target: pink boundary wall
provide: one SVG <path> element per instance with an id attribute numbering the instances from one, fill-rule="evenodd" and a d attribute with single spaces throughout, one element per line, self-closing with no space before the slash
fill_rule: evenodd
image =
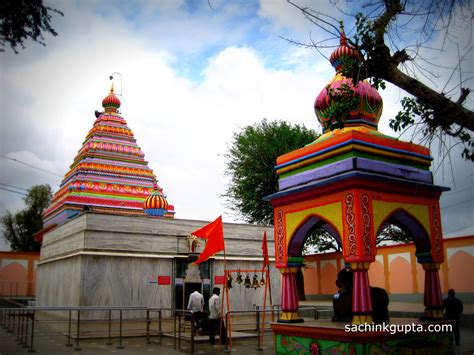
<path id="1" fill-rule="evenodd" d="M 34 297 L 36 290 L 36 270 L 40 255 L 40 252 L 8 252 L 0 251 L 0 296 Z"/>
<path id="2" fill-rule="evenodd" d="M 424 271 L 421 265 L 416 260 L 414 244 L 401 244 L 397 245 L 378 247 L 376 259 L 371 265 L 368 273 L 371 286 L 382 287 L 391 295 L 423 295 L 424 289 Z M 471 272 L 474 268 L 474 236 L 444 239 L 445 262 L 441 264 L 440 277 L 442 292 L 447 293 L 448 289 L 453 288 L 459 293 L 467 293 L 474 294 L 474 285 Z M 341 252 L 328 253 L 304 256 L 306 268 L 303 268 L 305 294 L 308 299 L 315 298 L 324 298 L 337 292 L 335 282 L 337 272 L 343 268 L 344 264 Z"/>

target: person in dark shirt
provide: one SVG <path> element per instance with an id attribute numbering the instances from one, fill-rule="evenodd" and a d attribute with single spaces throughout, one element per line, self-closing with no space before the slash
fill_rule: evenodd
<path id="1" fill-rule="evenodd" d="M 462 301 L 455 297 L 455 289 L 449 289 L 448 293 L 448 297 L 444 299 L 443 304 L 443 310 L 444 308 L 446 318 L 450 320 L 454 320 L 456 322 L 453 326 L 453 331 L 456 345 L 460 345 L 460 335 L 459 331 L 460 317 L 463 311 L 463 305 Z"/>

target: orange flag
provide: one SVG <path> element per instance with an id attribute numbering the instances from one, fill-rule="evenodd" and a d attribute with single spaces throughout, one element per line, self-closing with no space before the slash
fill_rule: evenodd
<path id="1" fill-rule="evenodd" d="M 216 220 L 209 224 L 191 233 L 191 234 L 201 238 L 207 239 L 206 245 L 204 249 L 201 253 L 198 259 L 194 264 L 198 264 L 205 261 L 213 255 L 222 250 L 225 250 L 224 239 L 223 227 L 222 222 L 222 218 L 220 215 Z"/>
<path id="2" fill-rule="evenodd" d="M 262 272 L 264 270 L 267 265 L 269 265 L 269 257 L 268 252 L 267 239 L 266 232 L 265 230 L 262 244 L 262 249 L 264 260 L 262 268 Z"/>

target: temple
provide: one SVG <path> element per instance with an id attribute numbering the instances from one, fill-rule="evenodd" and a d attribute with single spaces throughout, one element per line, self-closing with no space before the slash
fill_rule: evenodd
<path id="1" fill-rule="evenodd" d="M 155 306 L 167 309 L 186 309 L 189 294 L 199 289 L 207 301 L 211 296 L 213 286 L 223 286 L 225 275 L 225 259 L 223 255 L 215 255 L 199 265 L 193 263 L 206 244 L 189 234 L 208 223 L 203 221 L 174 218 L 174 207 L 169 204 L 133 135 L 119 112 L 120 102 L 112 90 L 102 102 L 105 112 L 96 112 L 96 120 L 64 179 L 49 208 L 45 212 L 45 228 L 36 235 L 38 241 L 42 243 L 41 254 L 37 270 L 38 286 L 36 292 L 36 305 L 41 306 L 131 306 Z M 223 223 L 226 239 L 226 256 L 229 267 L 240 270 L 261 268 L 261 239 L 265 232 L 273 239 L 272 228 L 263 226 Z M 257 299 L 263 299 L 265 287 L 260 287 L 251 293 L 232 291 L 233 300 L 243 309 L 250 309 Z M 278 292 L 280 276 L 276 268 L 270 272 L 275 302 L 279 302 Z M 137 314 L 133 313 L 133 317 L 144 317 Z"/>
<path id="2" fill-rule="evenodd" d="M 377 129 L 383 106 L 381 95 L 366 80 L 353 83 L 351 65 L 356 65 L 361 54 L 347 43 L 343 28 L 341 28 L 340 46 L 331 54 L 330 61 L 337 73 L 316 98 L 314 106 L 316 114 L 324 133 L 313 143 L 278 157 L 275 168 L 279 179 L 278 193 L 265 197 L 274 207 L 275 261 L 282 275 L 282 311 L 279 323 L 272 325 L 276 338 L 275 350 L 279 353 L 289 353 L 288 336 L 309 352 L 314 343 L 321 350 L 329 350 L 336 339 L 343 348 L 371 349 L 368 353 L 382 348 L 387 341 L 392 341 L 395 345 L 408 339 L 401 334 L 385 339 L 364 334 L 357 340 L 349 339 L 342 329 L 328 339 L 328 326 L 303 327 L 299 310 L 295 274 L 303 265 L 303 244 L 310 231 L 316 227 L 323 228 L 334 237 L 341 248 L 345 267 L 353 271 L 352 308 L 352 324 L 372 323 L 373 300 L 371 296 L 368 270 L 377 255 L 376 237 L 389 224 L 397 225 L 411 236 L 416 247 L 416 258 L 425 271 L 424 303 L 426 319 L 436 320 L 442 318 L 442 297 L 438 271 L 444 259 L 439 200 L 441 193 L 449 189 L 433 185 L 433 176 L 429 170 L 432 159 L 427 148 L 382 134 Z"/>
<path id="3" fill-rule="evenodd" d="M 174 206 L 168 204 L 162 190 L 157 184 L 156 177 L 144 159 L 144 154 L 137 144 L 133 134 L 124 118 L 119 114 L 120 101 L 115 94 L 112 86 L 109 95 L 102 100 L 103 112 L 96 111 L 96 120 L 63 180 L 50 205 L 43 213 L 45 229 L 55 225 L 59 225 L 85 211 L 133 216 L 143 216 L 147 214 L 169 218 L 174 218 Z M 160 200 L 154 198 L 148 201 L 148 207 L 144 209 L 145 200 L 152 195 L 160 195 Z"/>

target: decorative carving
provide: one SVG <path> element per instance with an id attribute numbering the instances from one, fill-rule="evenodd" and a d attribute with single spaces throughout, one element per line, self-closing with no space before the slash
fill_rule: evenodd
<path id="1" fill-rule="evenodd" d="M 372 253 L 371 237 L 370 233 L 371 227 L 371 219 L 369 202 L 370 202 L 369 196 L 367 194 L 363 194 L 361 197 L 362 212 L 363 234 L 362 239 L 364 244 L 365 250 L 365 255 L 371 255 Z"/>
<path id="2" fill-rule="evenodd" d="M 277 251 L 278 261 L 280 262 L 284 262 L 285 250 L 284 240 L 283 221 L 283 213 L 281 210 L 277 212 Z"/>
<path id="3" fill-rule="evenodd" d="M 199 265 L 195 265 L 194 263 L 189 263 L 187 268 L 186 273 L 184 280 L 185 283 L 189 282 L 194 283 L 201 283 L 202 281 L 200 272 Z"/>
<path id="4" fill-rule="evenodd" d="M 354 201 L 354 197 L 352 193 L 348 193 L 345 198 L 346 209 L 345 214 L 345 220 L 347 224 L 348 230 L 349 251 L 349 255 L 355 255 L 356 251 L 356 244 L 355 225 L 354 204 L 353 206 Z"/>
<path id="5" fill-rule="evenodd" d="M 200 244 L 199 238 L 191 234 L 186 238 L 187 249 L 188 247 L 188 253 L 193 253 L 197 252 L 197 247 L 201 245 Z"/>
<path id="6" fill-rule="evenodd" d="M 432 215 L 433 231 L 433 237 L 435 253 L 437 254 L 441 253 L 441 248 L 440 241 L 442 237 L 441 236 L 441 227 L 439 211 L 438 207 L 435 203 L 432 206 L 432 211 L 433 217 Z"/>

